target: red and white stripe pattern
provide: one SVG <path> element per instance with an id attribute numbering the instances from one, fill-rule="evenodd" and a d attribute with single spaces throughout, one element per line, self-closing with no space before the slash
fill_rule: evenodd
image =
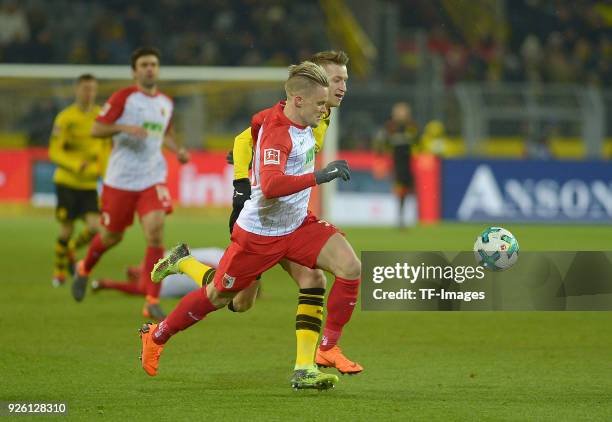
<path id="1" fill-rule="evenodd" d="M 173 101 L 164 94 L 148 95 L 142 92 L 135 87 L 130 87 L 115 92 L 106 103 L 97 119 L 98 122 L 108 124 L 115 123 L 143 127 L 147 129 L 148 135 L 146 139 L 136 139 L 124 132 L 120 132 L 113 136 L 113 147 L 105 175 L 104 183 L 114 188 L 131 191 L 142 191 L 149 187 L 166 181 L 167 173 L 167 165 L 161 150 L 164 136 L 170 126 L 173 112 Z"/>
<path id="2" fill-rule="evenodd" d="M 303 222 L 307 215 L 308 205 L 311 191 L 311 187 L 283 196 L 271 198 L 266 198 L 262 189 L 262 171 L 277 170 L 287 176 L 300 176 L 314 173 L 314 155 L 315 139 L 311 127 L 300 127 L 290 122 L 282 113 L 282 107 L 277 107 L 266 119 L 259 131 L 253 160 L 252 187 L 251 199 L 247 201 L 237 221 L 238 225 L 246 231 L 259 235 L 270 236 L 279 236 L 288 234 L 296 230 Z"/>

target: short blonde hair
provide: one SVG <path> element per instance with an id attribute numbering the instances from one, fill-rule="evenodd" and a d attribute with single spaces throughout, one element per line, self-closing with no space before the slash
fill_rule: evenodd
<path id="1" fill-rule="evenodd" d="M 291 65 L 289 68 L 289 76 L 285 84 L 285 89 L 287 96 L 294 96 L 298 93 L 311 89 L 317 85 L 324 87 L 329 87 L 329 82 L 326 71 L 319 65 L 309 61 L 305 61 L 297 65 Z"/>
<path id="2" fill-rule="evenodd" d="M 307 60 L 320 65 L 333 64 L 341 66 L 346 66 L 349 61 L 349 57 L 344 51 L 340 50 L 339 51 L 333 50 L 327 50 L 325 51 L 317 52 Z"/>

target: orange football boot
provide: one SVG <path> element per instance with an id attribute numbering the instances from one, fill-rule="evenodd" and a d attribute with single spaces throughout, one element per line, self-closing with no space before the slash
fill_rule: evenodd
<path id="1" fill-rule="evenodd" d="M 317 350 L 315 362 L 320 367 L 332 367 L 337 369 L 342 374 L 347 374 L 352 375 L 357 374 L 363 371 L 363 367 L 359 364 L 348 359 L 343 353 L 339 346 L 335 345 L 331 349 L 324 351 L 319 348 Z"/>
<path id="2" fill-rule="evenodd" d="M 145 323 L 139 332 L 142 343 L 142 349 L 140 357 L 142 366 L 146 373 L 151 376 L 156 376 L 159 363 L 159 359 L 165 345 L 159 345 L 154 342 L 152 338 L 152 332 L 157 328 L 157 324 Z"/>

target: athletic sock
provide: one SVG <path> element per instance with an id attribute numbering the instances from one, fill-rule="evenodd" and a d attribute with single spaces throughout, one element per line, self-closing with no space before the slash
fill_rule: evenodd
<path id="1" fill-rule="evenodd" d="M 194 257 L 190 256 L 182 260 L 178 265 L 180 271 L 188 276 L 201 287 L 210 281 L 208 279 L 212 280 L 210 270 L 213 270 L 212 277 L 214 277 L 214 270 L 210 267 L 196 260 Z"/>
<path id="2" fill-rule="evenodd" d="M 86 273 L 90 273 L 93 268 L 108 248 L 103 244 L 100 234 L 99 233 L 94 236 L 88 248 L 86 256 L 83 262 L 83 266 Z"/>
<path id="3" fill-rule="evenodd" d="M 343 327 L 347 324 L 350 319 L 357 301 L 360 279 L 350 280 L 336 277 L 327 300 L 327 317 L 320 346 L 321 350 L 325 351 L 330 349 L 336 345 L 342 333 Z"/>
<path id="4" fill-rule="evenodd" d="M 140 286 L 143 286 L 147 296 L 155 299 L 159 298 L 159 293 L 161 289 L 162 283 L 154 283 L 151 279 L 151 272 L 154 266 L 164 255 L 164 247 L 154 247 L 148 246 L 146 249 L 141 275 L 140 273 Z"/>
<path id="5" fill-rule="evenodd" d="M 306 369 L 311 368 L 314 364 L 314 356 L 321 329 L 324 296 L 325 292 L 325 288 L 308 288 L 306 289 L 300 289 L 299 294 L 296 316 L 296 339 L 297 343 L 295 369 Z"/>
<path id="6" fill-rule="evenodd" d="M 101 289 L 110 289 L 122 291 L 122 292 L 134 295 L 145 295 L 145 291 L 140 287 L 139 283 L 135 282 L 125 282 L 110 280 L 98 280 Z"/>
<path id="7" fill-rule="evenodd" d="M 54 277 L 60 278 L 64 278 L 66 274 L 68 267 L 69 263 L 68 252 L 68 240 L 58 238 L 55 245 L 54 266 Z"/>
<path id="8" fill-rule="evenodd" d="M 206 288 L 202 288 L 191 292 L 183 297 L 175 309 L 168 315 L 166 319 L 159 324 L 152 334 L 153 341 L 157 344 L 165 344 L 169 338 L 178 332 L 184 330 L 194 324 L 201 320 L 209 313 L 218 310 L 210 301 L 207 295 Z"/>
<path id="9" fill-rule="evenodd" d="M 92 239 L 96 233 L 92 231 L 87 228 L 83 228 L 83 230 L 73 239 L 71 239 L 69 247 L 74 251 L 79 249 L 88 244 Z"/>

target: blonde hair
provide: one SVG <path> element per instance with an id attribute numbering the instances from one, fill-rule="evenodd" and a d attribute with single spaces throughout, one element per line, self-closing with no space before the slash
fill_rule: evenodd
<path id="1" fill-rule="evenodd" d="M 337 51 L 333 50 L 328 50 L 324 51 L 318 52 L 311 56 L 308 60 L 319 65 L 334 64 L 342 66 L 346 66 L 349 61 L 349 57 L 345 52 L 341 50 Z"/>
<path id="2" fill-rule="evenodd" d="M 289 68 L 289 76 L 285 84 L 285 89 L 287 96 L 294 96 L 298 93 L 311 89 L 316 85 L 324 87 L 329 87 L 329 82 L 326 71 L 319 65 L 309 61 L 305 61 L 297 65 L 291 65 Z"/>

